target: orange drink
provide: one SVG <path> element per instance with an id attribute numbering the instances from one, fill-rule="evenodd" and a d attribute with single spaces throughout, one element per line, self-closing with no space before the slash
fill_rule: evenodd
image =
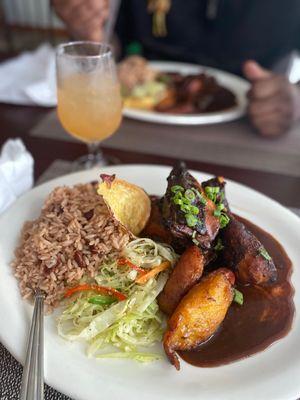
<path id="1" fill-rule="evenodd" d="M 113 134 L 119 127 L 122 117 L 122 104 L 120 86 L 118 82 L 115 64 L 110 46 L 100 43 L 83 41 L 69 43 L 58 46 L 56 54 L 57 86 L 57 109 L 59 120 L 66 131 L 87 144 L 88 154 L 82 157 L 73 164 L 75 170 L 97 166 L 106 165 L 108 160 L 104 157 L 101 147 L 101 142 Z"/>
<path id="2" fill-rule="evenodd" d="M 113 134 L 119 126 L 121 121 L 122 103 L 119 84 L 114 80 L 104 74 L 98 73 L 90 74 L 74 74 L 67 77 L 58 85 L 57 96 L 58 94 L 58 115 L 61 122 L 66 131 L 78 138 L 86 142 L 92 142 L 101 141 Z"/>

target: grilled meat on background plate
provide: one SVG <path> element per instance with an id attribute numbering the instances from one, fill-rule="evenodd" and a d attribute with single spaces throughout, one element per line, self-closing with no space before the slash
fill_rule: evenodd
<path id="1" fill-rule="evenodd" d="M 237 104 L 236 97 L 230 90 L 220 85 L 215 78 L 204 73 L 186 75 L 182 75 L 177 73 L 163 73 L 159 79 L 167 81 L 169 87 L 166 99 L 164 99 L 155 106 L 155 111 L 176 114 L 197 114 L 222 111 L 233 107 Z"/>

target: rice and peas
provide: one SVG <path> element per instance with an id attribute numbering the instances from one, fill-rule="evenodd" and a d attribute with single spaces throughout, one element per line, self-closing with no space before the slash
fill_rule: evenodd
<path id="1" fill-rule="evenodd" d="M 147 271 L 166 261 L 172 266 L 176 260 L 176 255 L 171 248 L 148 239 L 133 239 L 131 234 L 110 214 L 104 201 L 97 193 L 95 183 L 77 185 L 73 187 L 58 187 L 47 198 L 38 219 L 25 223 L 22 231 L 20 244 L 16 251 L 16 256 L 12 264 L 22 295 L 25 299 L 32 299 L 34 288 L 39 287 L 45 292 L 45 305 L 50 312 L 56 307 L 63 304 L 63 310 L 58 319 L 58 333 L 67 340 L 85 340 L 88 344 L 88 355 L 94 355 L 98 357 L 126 357 L 141 361 L 149 361 L 158 358 L 157 354 L 149 353 L 146 348 L 161 340 L 164 320 L 156 302 L 156 298 L 166 282 L 168 272 L 162 272 L 143 284 L 137 284 L 137 270 L 130 268 L 131 264 Z M 121 293 L 127 300 L 119 301 L 112 296 L 102 296 L 89 290 L 80 291 L 72 296 L 68 302 L 62 300 L 70 288 L 89 283 L 95 286 L 108 287 Z M 129 261 L 120 265 L 117 261 L 121 258 Z"/>

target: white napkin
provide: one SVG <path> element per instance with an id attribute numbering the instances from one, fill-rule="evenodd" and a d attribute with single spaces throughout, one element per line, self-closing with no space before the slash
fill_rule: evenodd
<path id="1" fill-rule="evenodd" d="M 18 56 L 0 64 L 0 102 L 24 105 L 36 105 L 48 107 L 52 107 L 56 105 L 55 61 L 55 51 L 49 44 L 43 44 L 33 52 L 25 52 Z"/>
<path id="2" fill-rule="evenodd" d="M 20 139 L 11 139 L 6 141 L 2 148 L 0 156 L 0 214 L 13 203 L 21 194 L 30 189 L 33 185 L 33 168 L 34 162 L 31 154 L 26 149 L 23 143 Z"/>

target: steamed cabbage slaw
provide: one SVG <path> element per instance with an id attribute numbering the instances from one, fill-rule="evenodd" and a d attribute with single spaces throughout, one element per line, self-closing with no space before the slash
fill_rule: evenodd
<path id="1" fill-rule="evenodd" d="M 99 358 L 130 358 L 142 362 L 147 362 L 160 358 L 159 354 L 149 352 L 148 348 L 157 342 L 161 341 L 165 322 L 163 315 L 160 311 L 156 299 L 158 295 L 162 290 L 168 277 L 168 271 L 161 272 L 155 277 L 150 279 L 144 284 L 138 284 L 136 281 L 140 268 L 147 272 L 167 261 L 173 267 L 178 257 L 172 248 L 164 244 L 157 243 L 147 238 L 138 238 L 128 243 L 124 248 L 120 256 L 139 268 L 135 270 L 124 264 L 120 265 L 116 259 L 107 259 L 99 268 L 99 272 L 95 277 L 93 282 L 103 287 L 109 287 L 117 290 L 127 296 L 127 300 L 105 304 L 91 302 L 91 298 L 96 295 L 86 291 L 81 293 L 70 303 L 66 307 L 58 319 L 58 334 L 69 341 L 83 340 L 88 344 L 87 355 Z"/>

